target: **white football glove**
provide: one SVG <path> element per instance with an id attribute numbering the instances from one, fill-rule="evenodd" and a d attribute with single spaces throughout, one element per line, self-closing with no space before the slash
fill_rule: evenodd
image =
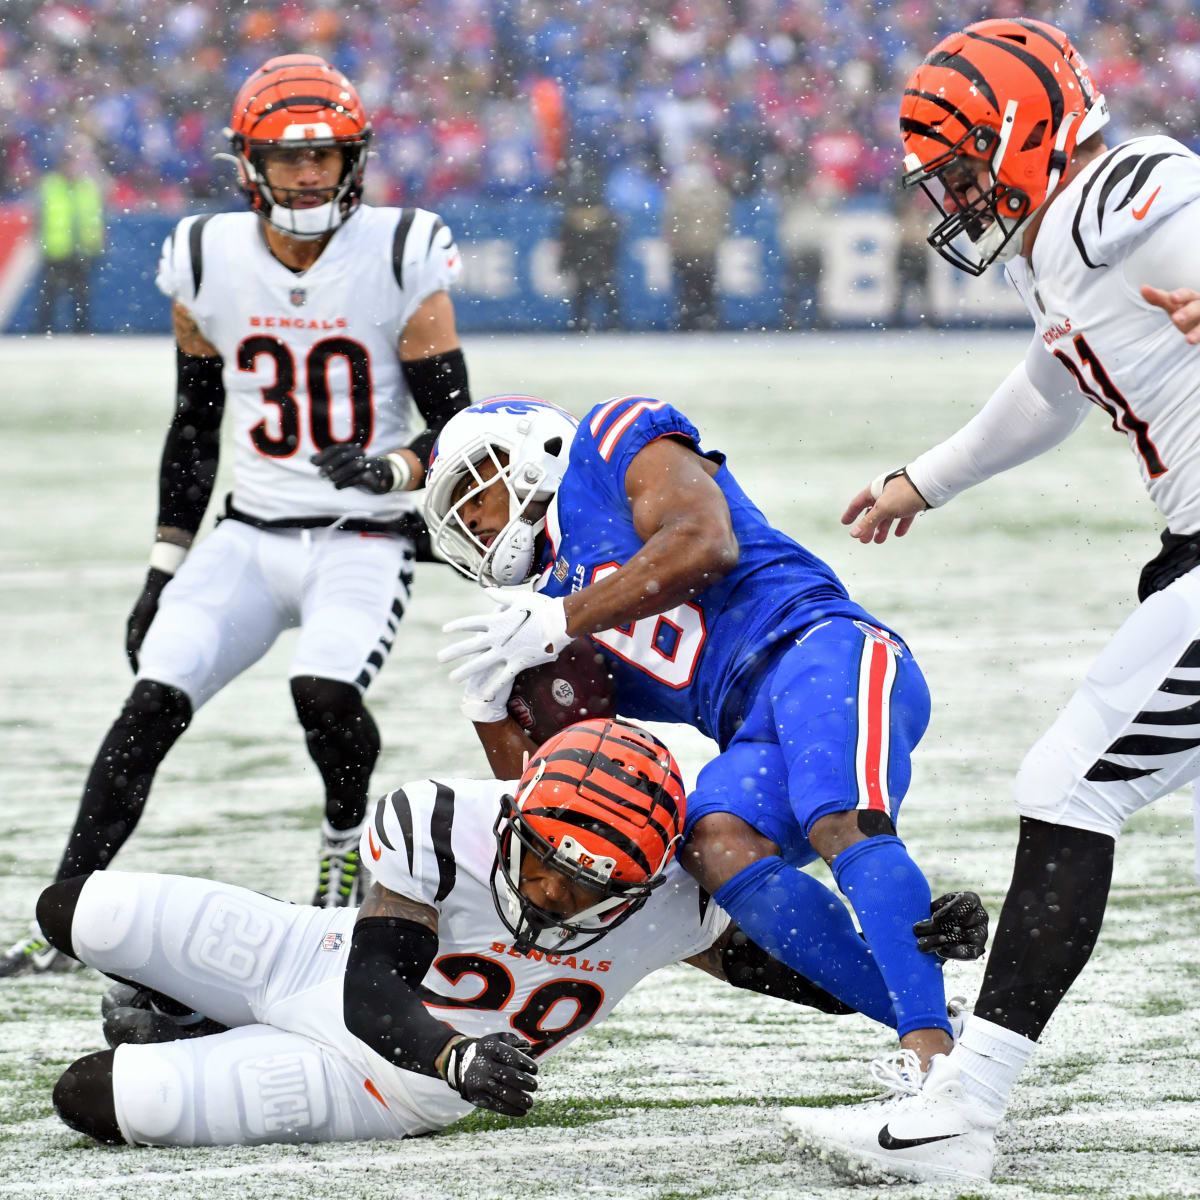
<path id="1" fill-rule="evenodd" d="M 513 683 L 512 677 L 502 681 L 498 689 L 488 690 L 487 685 L 490 672 L 486 671 L 467 676 L 461 707 L 462 714 L 472 722 L 488 724 L 500 721 L 508 717 L 507 702 L 511 694 Z"/>
<path id="2" fill-rule="evenodd" d="M 454 620 L 443 625 L 443 632 L 472 631 L 476 634 L 439 651 L 439 661 L 465 660 L 449 674 L 454 683 L 477 678 L 477 689 L 481 695 L 499 694 L 502 685 L 527 668 L 554 660 L 573 639 L 566 633 L 566 617 L 563 599 L 532 592 L 523 593 L 512 600 L 500 588 L 486 588 L 483 593 L 499 607 L 497 611 Z"/>

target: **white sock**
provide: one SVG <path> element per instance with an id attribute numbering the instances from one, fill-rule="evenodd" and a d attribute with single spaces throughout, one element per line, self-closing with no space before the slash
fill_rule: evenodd
<path id="1" fill-rule="evenodd" d="M 999 1025 L 971 1014 L 966 1020 L 964 1032 L 950 1055 L 960 1070 L 965 1093 L 997 1121 L 1003 1116 L 1016 1080 L 1036 1047 L 1036 1042 Z"/>

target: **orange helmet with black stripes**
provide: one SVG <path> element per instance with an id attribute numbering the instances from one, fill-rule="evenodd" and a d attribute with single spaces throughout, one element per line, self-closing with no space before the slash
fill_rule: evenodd
<path id="1" fill-rule="evenodd" d="M 1007 261 L 1020 250 L 1022 232 L 1060 182 L 1076 146 L 1107 124 L 1108 111 L 1083 60 L 1064 33 L 1045 23 L 1028 19 L 993 19 L 973 24 L 941 41 L 910 76 L 901 103 L 900 129 L 904 148 L 904 186 L 922 185 L 943 216 L 929 236 L 929 243 L 954 266 L 978 276 L 994 261 Z"/>
<path id="2" fill-rule="evenodd" d="M 523 952 L 535 948 L 552 952 L 569 944 L 572 951 L 588 947 L 640 908 L 664 878 L 664 871 L 682 837 L 686 811 L 685 791 L 677 764 L 668 749 L 650 733 L 626 721 L 616 718 L 575 723 L 545 742 L 527 766 L 514 797 L 504 797 L 494 830 L 499 851 L 491 885 L 498 913 L 514 936 L 516 949 Z M 520 893 L 522 863 L 526 854 L 531 854 L 595 897 L 595 903 L 570 917 L 545 911 Z"/>
<path id="3" fill-rule="evenodd" d="M 239 183 L 255 211 L 286 235 L 307 241 L 331 233 L 359 203 L 372 128 L 355 89 L 346 77 L 322 58 L 311 54 L 292 54 L 272 58 L 250 76 L 234 99 L 230 128 L 225 129 L 239 173 Z M 332 147 L 340 149 L 344 164 L 333 195 L 316 207 L 294 207 L 295 197 L 269 183 L 263 157 L 270 150 Z"/>

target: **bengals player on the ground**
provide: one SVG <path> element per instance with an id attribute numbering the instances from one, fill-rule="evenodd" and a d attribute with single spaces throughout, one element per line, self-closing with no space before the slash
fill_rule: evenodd
<path id="1" fill-rule="evenodd" d="M 177 344 L 177 404 L 161 458 L 157 530 L 145 585 L 129 619 L 126 649 L 138 677 L 120 715 L 99 747 L 57 880 L 105 867 L 135 828 L 159 763 L 205 701 L 264 654 L 284 628 L 301 627 L 290 671 L 292 700 L 326 793 L 316 903 L 341 906 L 357 899 L 357 847 L 380 736 L 362 698 L 387 659 L 407 604 L 421 526 L 412 492 L 421 484 L 432 443 L 445 420 L 470 402 L 466 371 L 448 291 L 462 270 L 451 231 L 429 210 L 370 207 L 360 202 L 371 128 L 354 88 L 341 73 L 313 54 L 272 58 L 249 78 L 234 102 L 229 138 L 239 181 L 253 211 L 184 218 L 164 246 L 156 282 L 170 299 Z M 213 490 L 222 417 L 228 407 L 235 482 L 218 527 L 189 555 Z M 67 966 L 35 928 L 0 960 L 0 975 Z"/>
<path id="2" fill-rule="evenodd" d="M 139 1144 L 199 1145 L 405 1137 L 444 1127 L 479 1106 L 520 1117 L 532 1106 L 539 1061 L 600 1022 L 646 973 L 682 959 L 736 985 L 832 1013 L 850 1010 L 745 939 L 675 861 L 687 807 L 678 766 L 663 743 L 629 722 L 596 720 L 574 725 L 543 744 L 519 781 L 420 780 L 381 798 L 361 842 L 376 879 L 358 913 L 293 906 L 232 885 L 169 876 L 108 872 L 53 884 L 37 904 L 46 933 L 60 949 L 127 981 L 120 991 L 134 1003 L 110 1006 L 104 1026 L 111 1049 L 85 1056 L 66 1070 L 54 1090 L 54 1104 L 68 1125 L 101 1140 Z M 923 924 L 930 951 L 946 951 L 955 937 L 940 913 Z"/>

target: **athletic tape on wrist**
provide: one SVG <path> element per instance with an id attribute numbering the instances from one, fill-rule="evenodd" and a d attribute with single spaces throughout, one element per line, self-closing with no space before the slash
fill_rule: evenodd
<path id="1" fill-rule="evenodd" d="M 395 476 L 395 481 L 391 490 L 396 491 L 403 491 L 408 489 L 413 477 L 412 469 L 407 460 L 402 454 L 395 452 L 385 455 L 386 460 L 392 465 Z"/>
<path id="2" fill-rule="evenodd" d="M 174 575 L 182 564 L 188 552 L 186 548 L 168 542 L 156 541 L 152 547 L 149 557 L 149 564 L 151 568 L 158 569 L 169 575 Z"/>

